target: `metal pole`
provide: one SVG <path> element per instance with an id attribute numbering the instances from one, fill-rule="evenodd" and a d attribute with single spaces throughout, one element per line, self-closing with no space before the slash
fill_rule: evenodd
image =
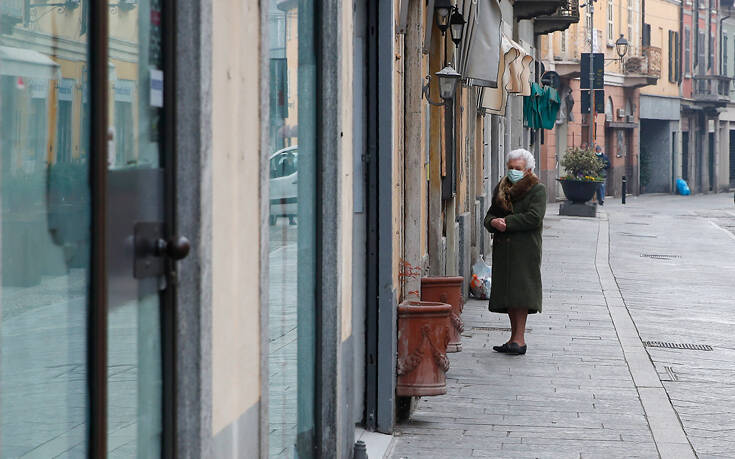
<path id="1" fill-rule="evenodd" d="M 588 127 L 589 127 L 588 138 L 588 147 L 594 151 L 594 145 L 595 139 L 594 132 L 595 110 L 594 72 L 593 55 L 594 57 L 594 35 L 595 31 L 594 26 L 594 2 L 597 0 L 589 0 L 588 4 L 590 19 L 590 48 L 589 71 L 589 81 L 590 95 L 589 99 L 590 103 L 590 115 Z"/>
<path id="2" fill-rule="evenodd" d="M 622 179 L 622 204 L 626 204 L 627 184 L 627 180 L 626 176 L 623 176 Z"/>

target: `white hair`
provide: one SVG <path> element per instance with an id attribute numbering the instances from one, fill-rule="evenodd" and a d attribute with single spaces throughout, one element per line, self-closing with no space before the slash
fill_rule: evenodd
<path id="1" fill-rule="evenodd" d="M 513 150 L 507 154 L 506 159 L 506 165 L 513 160 L 519 159 L 523 159 L 526 165 L 525 168 L 532 171 L 535 169 L 535 159 L 532 153 L 525 149 L 519 149 Z"/>

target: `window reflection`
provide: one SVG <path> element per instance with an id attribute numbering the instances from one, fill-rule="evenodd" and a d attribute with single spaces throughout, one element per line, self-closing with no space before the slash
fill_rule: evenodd
<path id="1" fill-rule="evenodd" d="M 305 147 L 299 143 L 305 132 L 311 132 L 311 123 L 300 125 L 302 104 L 310 106 L 308 98 L 313 92 L 301 92 L 306 79 L 299 61 L 304 52 L 310 51 L 311 45 L 299 31 L 305 27 L 303 9 L 310 2 L 297 2 L 290 0 L 271 0 L 269 11 L 269 101 L 269 220 L 270 224 L 269 293 L 269 422 L 270 426 L 269 457 L 311 457 L 311 437 L 313 433 L 313 261 L 313 199 L 310 194 L 312 179 L 313 150 L 309 144 Z"/>
<path id="2" fill-rule="evenodd" d="M 44 6 L 22 0 L 1 0 L 0 5 L 0 246 L 0 269 L 2 280 L 0 291 L 0 457 L 85 457 L 87 444 L 86 340 L 90 246 L 89 241 L 90 209 L 87 138 L 90 132 L 81 120 L 88 118 L 83 100 L 83 86 L 87 69 L 86 10 L 79 1 L 68 2 L 62 6 Z"/>

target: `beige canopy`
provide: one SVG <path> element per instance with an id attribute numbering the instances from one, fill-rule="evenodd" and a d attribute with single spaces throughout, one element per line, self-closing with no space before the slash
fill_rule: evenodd
<path id="1" fill-rule="evenodd" d="M 530 94 L 530 68 L 533 58 L 523 47 L 503 34 L 501 43 L 498 72 L 498 88 L 482 88 L 481 107 L 491 114 L 504 115 L 509 94 L 513 94 L 525 96 Z"/>

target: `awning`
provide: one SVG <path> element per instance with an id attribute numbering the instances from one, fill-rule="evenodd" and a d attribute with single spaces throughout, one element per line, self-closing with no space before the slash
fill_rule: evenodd
<path id="1" fill-rule="evenodd" d="M 501 31 L 502 13 L 497 0 L 464 0 L 461 5 L 462 13 L 466 21 L 463 39 L 458 48 L 458 70 L 463 77 L 469 80 L 472 85 L 477 86 L 496 88 L 498 86 L 499 62 L 495 57 L 500 53 L 502 35 Z"/>
<path id="2" fill-rule="evenodd" d="M 481 107 L 491 114 L 504 115 L 507 102 L 508 94 L 524 95 L 530 95 L 530 66 L 533 61 L 532 56 L 521 46 L 503 34 L 501 45 L 501 52 L 499 58 L 498 81 L 503 82 L 496 88 L 483 88 Z"/>
<path id="3" fill-rule="evenodd" d="M 531 64 L 533 61 L 533 57 L 521 45 L 510 39 L 512 47 L 517 50 L 520 56 L 511 62 L 510 70 L 511 74 L 510 87 L 507 88 L 509 93 L 511 93 L 523 96 L 529 96 L 531 93 L 530 78 Z"/>
<path id="4" fill-rule="evenodd" d="M 47 56 L 34 50 L 0 46 L 0 75 L 45 79 L 50 80 L 59 78 L 59 65 Z"/>

